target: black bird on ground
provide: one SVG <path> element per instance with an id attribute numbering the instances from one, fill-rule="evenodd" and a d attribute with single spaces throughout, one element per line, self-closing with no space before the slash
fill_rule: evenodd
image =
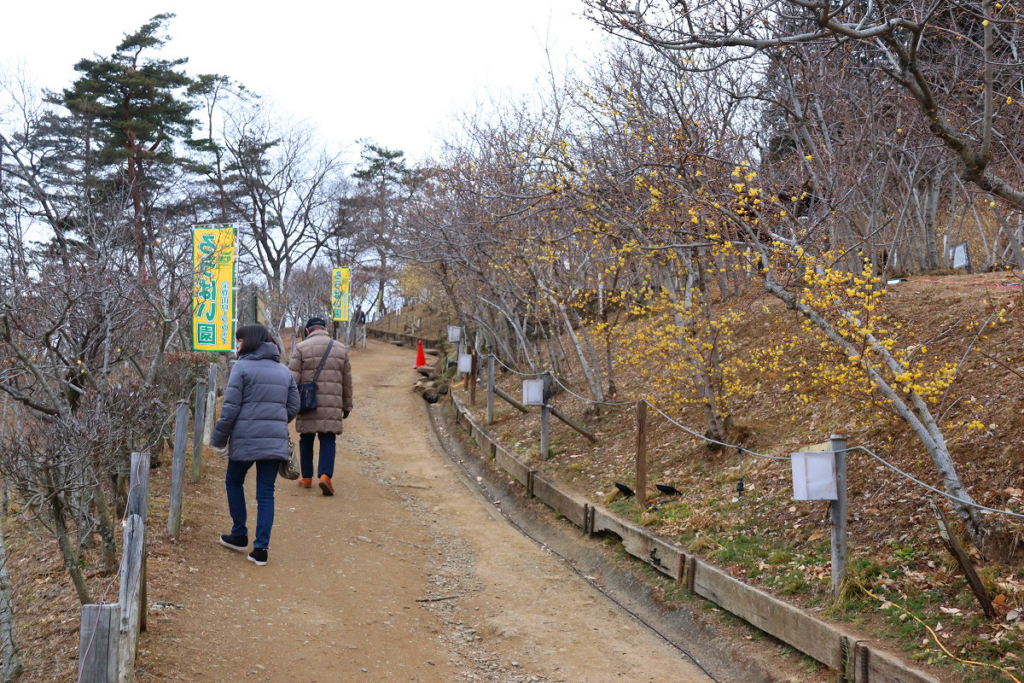
<path id="1" fill-rule="evenodd" d="M 681 495 L 681 491 L 671 485 L 665 484 L 655 484 L 656 489 L 662 493 L 668 495 Z"/>
<path id="2" fill-rule="evenodd" d="M 614 482 L 615 487 L 621 492 L 626 499 L 633 497 L 635 494 L 633 490 L 626 485 L 618 482 Z"/>

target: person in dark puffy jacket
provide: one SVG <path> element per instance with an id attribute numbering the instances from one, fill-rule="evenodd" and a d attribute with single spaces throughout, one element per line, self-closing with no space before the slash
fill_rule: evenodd
<path id="1" fill-rule="evenodd" d="M 230 440 L 225 484 L 229 510 L 233 521 L 232 533 L 220 536 L 221 545 L 242 553 L 248 549 L 247 513 L 243 487 L 247 472 L 256 463 L 257 522 L 253 550 L 247 557 L 258 565 L 266 565 L 274 511 L 274 487 L 280 463 L 289 459 L 289 423 L 299 411 L 299 396 L 296 384 L 287 367 L 280 363 L 280 350 L 269 332 L 262 324 L 241 326 L 236 333 L 238 359 L 231 372 L 225 392 L 221 415 L 211 435 L 211 445 L 221 453 Z"/>

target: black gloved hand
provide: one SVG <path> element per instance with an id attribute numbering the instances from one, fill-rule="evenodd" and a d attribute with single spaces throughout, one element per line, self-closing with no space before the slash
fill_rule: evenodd
<path id="1" fill-rule="evenodd" d="M 343 419 L 347 419 L 349 417 L 350 411 L 346 410 L 344 411 L 343 412 Z"/>

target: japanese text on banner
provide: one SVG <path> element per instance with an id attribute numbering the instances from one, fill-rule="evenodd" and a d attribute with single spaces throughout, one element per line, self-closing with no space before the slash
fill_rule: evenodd
<path id="1" fill-rule="evenodd" d="M 331 289 L 332 311 L 332 320 L 345 322 L 349 320 L 350 298 L 350 268 L 337 268 L 332 270 L 332 285 Z"/>
<path id="2" fill-rule="evenodd" d="M 198 226 L 193 229 L 194 275 L 193 308 L 193 349 L 197 351 L 232 351 L 234 344 L 234 311 L 235 301 L 234 284 L 236 249 L 236 232 L 234 226 Z"/>

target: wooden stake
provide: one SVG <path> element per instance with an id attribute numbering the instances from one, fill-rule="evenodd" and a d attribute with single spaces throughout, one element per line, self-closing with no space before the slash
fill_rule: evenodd
<path id="1" fill-rule="evenodd" d="M 120 610 L 118 602 L 111 604 L 84 604 L 81 609 L 81 619 L 78 674 L 79 683 L 116 683 L 118 679 L 117 672 L 117 660 L 120 637 L 119 625 L 120 619 Z"/>
<path id="2" fill-rule="evenodd" d="M 993 619 L 998 616 L 992 604 L 981 580 L 967 555 L 956 536 L 952 531 L 945 516 L 933 498 L 929 497 L 929 502 L 938 523 L 940 535 L 945 546 L 957 561 L 972 591 L 978 600 L 986 616 Z"/>
<path id="3" fill-rule="evenodd" d="M 550 408 L 549 404 L 550 386 L 550 375 L 546 373 L 543 378 L 544 380 L 544 401 L 541 407 L 541 429 L 540 456 L 543 461 L 549 459 L 550 443 Z"/>
<path id="4" fill-rule="evenodd" d="M 118 651 L 118 683 L 132 683 L 135 679 L 135 661 L 138 650 L 138 638 L 141 625 L 141 588 L 143 576 L 143 560 L 145 553 L 145 529 L 141 518 L 136 515 L 129 515 L 125 526 L 120 577 L 119 598 L 118 602 L 121 607 L 119 627 L 120 635 Z"/>
<path id="5" fill-rule="evenodd" d="M 488 356 L 487 383 L 487 425 L 493 424 L 494 418 L 494 397 L 495 379 L 494 375 L 495 369 L 495 357 L 493 353 Z"/>
<path id="6" fill-rule="evenodd" d="M 131 465 L 128 501 L 128 515 L 138 515 L 142 521 L 144 530 L 143 546 L 148 538 L 148 496 L 149 490 L 150 456 L 148 452 L 132 452 L 131 457 Z M 143 551 L 140 592 L 141 613 L 140 624 L 141 630 L 148 630 L 148 568 L 147 553 Z"/>
<path id="7" fill-rule="evenodd" d="M 171 480 L 170 505 L 168 519 L 168 532 L 174 540 L 178 540 L 180 531 L 183 485 L 186 455 L 188 416 L 188 406 L 186 401 L 182 400 L 177 402 Z"/>
<path id="8" fill-rule="evenodd" d="M 472 407 L 476 407 L 476 391 L 478 376 L 478 357 L 475 347 L 471 353 L 470 391 L 470 403 Z"/>
<path id="9" fill-rule="evenodd" d="M 204 427 L 203 436 L 203 444 L 209 446 L 214 424 L 214 419 L 217 385 L 217 363 L 211 363 L 209 368 Z"/>
<path id="10" fill-rule="evenodd" d="M 647 500 L 647 401 L 641 398 L 636 404 L 636 458 L 635 493 L 638 505 L 642 508 L 646 508 Z"/>
<path id="11" fill-rule="evenodd" d="M 205 412 L 207 400 L 207 384 L 206 380 L 200 380 L 197 384 L 196 390 L 193 427 L 191 482 L 195 483 L 200 480 L 202 467 L 203 432 L 205 420 Z"/>

